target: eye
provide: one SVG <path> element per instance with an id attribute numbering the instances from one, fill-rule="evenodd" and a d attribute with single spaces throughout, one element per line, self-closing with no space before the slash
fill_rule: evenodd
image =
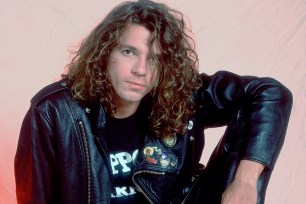
<path id="1" fill-rule="evenodd" d="M 135 53 L 135 52 L 131 50 L 124 50 L 121 52 L 125 55 L 131 56 L 136 54 Z"/>

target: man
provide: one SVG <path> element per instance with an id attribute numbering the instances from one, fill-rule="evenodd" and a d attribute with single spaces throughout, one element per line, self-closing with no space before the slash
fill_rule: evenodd
<path id="1" fill-rule="evenodd" d="M 141 0 L 137 2 L 126 2 L 113 9 L 82 43 L 75 57 L 69 65 L 69 71 L 62 80 L 46 87 L 34 96 L 22 126 L 15 161 L 15 171 L 18 203 L 189 203 L 263 203 L 266 188 L 273 168 L 283 143 L 292 103 L 291 92 L 274 79 L 240 76 L 224 71 L 208 76 L 197 72 L 197 56 L 194 50 L 191 38 L 186 34 L 184 22 L 181 13 L 169 8 L 163 4 Z M 204 170 L 199 163 L 204 144 L 204 128 L 228 125 L 224 136 L 218 145 Z"/>

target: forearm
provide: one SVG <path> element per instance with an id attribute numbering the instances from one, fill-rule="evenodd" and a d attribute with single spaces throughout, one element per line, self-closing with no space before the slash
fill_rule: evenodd
<path id="1" fill-rule="evenodd" d="M 292 104 L 292 97 L 291 93 L 287 88 L 277 81 L 271 78 L 262 78 L 249 81 L 249 86 L 246 90 L 247 95 L 253 100 L 248 100 L 248 108 L 245 109 L 246 111 L 244 118 L 246 128 L 243 134 L 246 139 L 243 158 L 249 160 L 258 161 L 264 164 L 268 168 L 272 170 L 273 169 L 283 145 L 287 127 Z"/>
<path id="2" fill-rule="evenodd" d="M 241 160 L 241 161 L 236 172 L 234 179 L 232 182 L 223 194 L 222 197 L 222 204 L 255 204 L 257 201 L 257 182 L 260 175 L 264 168 L 264 165 L 260 164 L 260 163 L 248 160 Z"/>

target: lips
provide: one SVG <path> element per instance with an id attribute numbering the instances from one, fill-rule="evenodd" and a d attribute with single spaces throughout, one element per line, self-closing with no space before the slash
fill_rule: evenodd
<path id="1" fill-rule="evenodd" d="M 141 83 L 142 82 L 131 81 L 127 81 L 127 83 L 133 85 L 133 86 L 146 87 L 145 84 Z"/>
<path id="2" fill-rule="evenodd" d="M 133 81 L 127 81 L 128 86 L 130 90 L 136 91 L 140 91 L 142 92 L 146 90 L 146 86 L 142 83 Z"/>

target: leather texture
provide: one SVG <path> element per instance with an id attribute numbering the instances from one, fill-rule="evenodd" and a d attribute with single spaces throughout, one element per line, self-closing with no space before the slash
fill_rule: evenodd
<path id="1" fill-rule="evenodd" d="M 140 154 L 133 178 L 135 184 L 152 203 L 179 203 L 183 200 L 181 196 L 184 186 L 192 180 L 193 169 L 200 160 L 205 141 L 204 134 L 204 129 L 228 125 L 224 136 L 215 150 L 200 181 L 200 185 L 197 189 L 201 196 L 195 199 L 210 199 L 212 204 L 217 203 L 221 193 L 232 180 L 238 163 L 242 159 L 247 159 L 259 162 L 266 166 L 259 185 L 259 203 L 263 203 L 265 191 L 269 178 L 283 144 L 292 104 L 292 96 L 290 91 L 276 80 L 269 78 L 261 78 L 249 76 L 241 76 L 225 71 L 221 71 L 211 76 L 204 74 L 199 75 L 202 81 L 202 86 L 195 95 L 195 100 L 198 108 L 194 117 L 189 119 L 194 124 L 184 135 L 177 135 L 177 141 L 173 147 L 169 147 L 159 138 L 153 136 L 148 129 L 143 148 L 152 147 L 166 153 L 172 160 L 171 167 L 147 162 L 145 155 Z M 101 104 L 97 101 L 78 102 L 73 99 L 70 93 L 69 87 L 65 81 L 61 80 L 42 89 L 31 101 L 31 106 L 24 119 L 21 131 L 15 160 L 16 194 L 19 203 L 110 203 L 111 181 L 107 145 L 104 140 L 103 133 L 106 118 Z M 143 113 L 145 117 L 150 107 L 143 103 L 144 109 Z M 208 189 L 218 189 L 212 193 Z"/>

